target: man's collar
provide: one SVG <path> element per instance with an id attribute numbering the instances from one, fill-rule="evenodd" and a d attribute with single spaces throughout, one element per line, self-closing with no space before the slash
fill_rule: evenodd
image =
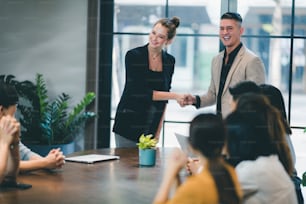
<path id="1" fill-rule="evenodd" d="M 232 55 L 233 53 L 237 53 L 239 51 L 243 44 L 242 43 L 241 41 L 240 44 L 232 51 L 228 54 L 228 55 Z M 226 56 L 227 55 L 227 51 L 225 48 L 224 56 Z"/>

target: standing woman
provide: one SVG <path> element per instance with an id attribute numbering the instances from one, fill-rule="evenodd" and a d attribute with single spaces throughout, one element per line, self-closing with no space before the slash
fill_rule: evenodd
<path id="1" fill-rule="evenodd" d="M 149 41 L 146 45 L 129 50 L 126 54 L 125 58 L 126 78 L 124 90 L 117 108 L 113 130 L 115 137 L 117 147 L 135 147 L 141 134 L 153 134 L 157 140 L 159 137 L 167 101 L 171 99 L 177 100 L 178 102 L 184 99 L 183 95 L 170 92 L 172 77 L 174 72 L 175 58 L 162 49 L 171 44 L 176 34 L 176 30 L 180 23 L 179 17 L 173 17 L 172 19 L 162 18 L 155 23 L 149 35 Z"/>

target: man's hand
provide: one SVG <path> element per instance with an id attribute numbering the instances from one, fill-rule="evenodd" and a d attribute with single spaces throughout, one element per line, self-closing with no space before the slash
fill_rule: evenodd
<path id="1" fill-rule="evenodd" d="M 184 94 L 182 99 L 181 97 L 179 101 L 177 99 L 177 102 L 181 105 L 179 106 L 184 107 L 188 105 L 192 105 L 196 103 L 196 97 L 190 94 Z"/>

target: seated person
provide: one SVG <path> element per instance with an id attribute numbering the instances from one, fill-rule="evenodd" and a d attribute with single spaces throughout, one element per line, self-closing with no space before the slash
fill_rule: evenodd
<path id="1" fill-rule="evenodd" d="M 201 166 L 197 173 L 189 177 L 180 185 L 178 187 L 172 198 L 169 197 L 172 186 L 177 180 L 180 170 L 186 165 L 187 159 L 186 155 L 180 150 L 176 148 L 169 159 L 168 166 L 164 175 L 163 180 L 154 200 L 153 204 L 169 203 L 173 203 L 177 204 L 182 203 L 188 203 L 217 204 L 222 203 L 237 204 L 241 203 L 241 199 L 242 193 L 240 189 L 234 169 L 223 160 L 221 153 L 224 143 L 226 131 L 222 120 L 220 117 L 213 114 L 200 114 L 191 121 L 190 128 L 189 144 L 194 155 L 198 156 L 199 162 Z"/>
<path id="2" fill-rule="evenodd" d="M 31 151 L 20 142 L 19 146 L 20 156 L 21 161 L 19 167 L 20 172 L 25 171 L 43 169 L 52 169 L 61 168 L 65 162 L 65 158 L 63 154 L 59 149 L 55 149 L 51 150 L 47 156 L 43 157 Z M 0 85 L 0 119 L 4 116 L 9 116 L 14 117 L 17 107 L 18 97 L 17 92 L 14 86 L 1 82 Z"/>
<path id="3" fill-rule="evenodd" d="M 266 84 L 262 84 L 258 86 L 258 85 L 253 82 L 249 81 L 243 81 L 234 86 L 229 89 L 231 94 L 232 94 L 233 100 L 232 105 L 233 103 L 233 108 L 234 110 L 237 103 L 238 98 L 243 94 L 248 93 L 255 93 L 262 94 L 268 98 L 271 105 L 280 111 L 282 118 L 282 122 L 285 128 L 287 142 L 290 149 L 291 156 L 293 161 L 293 165 L 295 165 L 296 156 L 295 155 L 295 151 L 292 143 L 291 138 L 292 131 L 288 122 L 287 117 L 284 100 L 281 91 L 277 88 L 272 85 Z M 296 193 L 298 198 L 299 204 L 303 204 L 304 202 L 303 196 L 301 190 L 301 180 L 297 175 L 297 173 L 295 169 L 292 173 L 291 178 L 295 185 Z"/>
<path id="4" fill-rule="evenodd" d="M 44 157 L 43 157 L 38 154 L 34 152 L 33 152 L 21 142 L 19 143 L 20 155 L 20 160 L 21 158 L 20 165 L 20 172 L 29 171 L 43 169 L 50 169 L 50 170 L 54 169 L 58 169 L 62 167 L 64 165 L 65 161 L 65 157 L 60 149 L 61 148 L 53 149 Z"/>
<path id="5" fill-rule="evenodd" d="M 236 108 L 236 105 L 239 97 L 243 94 L 248 93 L 254 93 L 259 94 L 261 93 L 261 89 L 260 88 L 255 82 L 251 81 L 243 81 L 238 83 L 234 86 L 229 88 L 229 91 L 232 97 L 232 103 L 231 101 L 232 110 L 233 112 Z"/>
<path id="6" fill-rule="evenodd" d="M 285 104 L 282 93 L 281 92 L 278 88 L 272 85 L 266 84 L 259 85 L 262 94 L 266 96 L 269 100 L 272 106 L 273 106 L 279 110 L 281 114 L 283 121 L 285 127 L 286 137 L 290 150 L 291 155 L 293 160 L 293 165 L 295 166 L 296 161 L 296 157 L 294 148 L 291 139 L 292 130 L 287 119 Z M 298 199 L 298 203 L 300 204 L 304 204 L 304 200 L 303 195 L 301 191 L 301 178 L 298 177 L 296 169 L 294 169 L 293 173 L 291 176 L 291 178 L 295 185 L 296 192 Z"/>
<path id="7" fill-rule="evenodd" d="M 259 85 L 259 86 L 261 93 L 262 94 L 266 96 L 273 107 L 274 107 L 280 111 L 282 117 L 282 121 L 284 125 L 286 134 L 287 137 L 286 137 L 290 150 L 294 165 L 296 162 L 296 157 L 294 148 L 290 137 L 292 133 L 292 131 L 287 119 L 287 117 L 284 100 L 282 94 L 279 89 L 275 87 L 273 85 L 263 84 Z"/>
<path id="8" fill-rule="evenodd" d="M 226 142 L 226 148 L 229 158 L 230 163 L 235 166 L 239 181 L 244 192 L 244 203 L 248 204 L 255 203 L 286 203 L 294 204 L 298 203 L 293 183 L 290 178 L 293 170 L 293 165 L 289 148 L 285 136 L 285 131 L 280 114 L 274 107 L 270 105 L 269 100 L 264 96 L 260 94 L 252 94 L 248 93 L 240 96 L 235 111 L 229 115 L 226 119 L 228 134 Z"/>
<path id="9" fill-rule="evenodd" d="M 253 93 L 262 94 L 266 96 L 269 100 L 272 106 L 273 106 L 278 109 L 283 117 L 283 121 L 287 135 L 289 137 L 286 137 L 290 150 L 294 165 L 295 163 L 295 152 L 292 143 L 291 139 L 289 136 L 292 132 L 290 127 L 287 121 L 287 119 L 284 102 L 281 92 L 275 87 L 271 85 L 265 84 L 259 85 L 259 86 L 255 83 L 251 81 L 244 81 L 237 84 L 233 87 L 230 87 L 229 90 L 232 96 L 232 104 L 233 110 L 234 110 L 238 100 L 239 96 L 246 93 Z"/>
<path id="10" fill-rule="evenodd" d="M 18 173 L 19 163 L 19 152 L 18 145 L 19 139 L 20 125 L 16 120 L 16 119 L 10 116 L 3 116 L 0 120 L 0 176 L 0 182 L 1 186 L 8 182 L 11 183 L 16 183 L 16 178 Z"/>

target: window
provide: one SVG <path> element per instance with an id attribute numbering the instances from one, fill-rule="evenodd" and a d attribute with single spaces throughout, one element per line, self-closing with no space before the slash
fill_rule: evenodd
<path id="1" fill-rule="evenodd" d="M 172 85 L 172 91 L 184 93 L 202 94 L 206 92 L 210 82 L 210 66 L 211 60 L 219 51 L 220 44 L 218 33 L 221 8 L 225 8 L 220 1 L 207 1 L 193 0 L 188 2 L 179 0 L 157 1 L 123 0 L 115 0 L 115 6 L 113 74 L 112 119 L 114 116 L 116 107 L 121 95 L 124 84 L 124 59 L 126 51 L 137 46 L 144 45 L 147 41 L 147 37 L 153 23 L 159 18 L 177 16 L 181 17 L 181 24 L 178 30 L 177 35 L 172 45 L 168 47 L 168 52 L 176 56 L 176 67 Z M 247 47 L 261 57 L 266 69 L 267 82 L 276 86 L 283 92 L 291 125 L 300 128 L 306 126 L 306 119 L 304 115 L 306 108 L 303 104 L 306 99 L 305 45 L 306 33 L 306 27 L 304 23 L 306 18 L 306 3 L 302 0 L 296 0 L 295 6 L 290 0 L 283 0 L 279 1 L 269 0 L 251 1 L 237 0 L 237 11 L 242 15 L 245 31 L 242 40 Z M 180 108 L 176 102 L 170 101 L 167 108 L 164 132 L 165 136 L 165 145 L 170 145 L 174 138 L 173 129 L 177 130 L 178 126 L 182 127 L 180 131 L 187 133 L 189 120 L 201 111 L 207 112 L 214 111 L 214 106 L 198 110 L 193 107 Z M 177 128 L 172 128 L 174 124 Z"/>

